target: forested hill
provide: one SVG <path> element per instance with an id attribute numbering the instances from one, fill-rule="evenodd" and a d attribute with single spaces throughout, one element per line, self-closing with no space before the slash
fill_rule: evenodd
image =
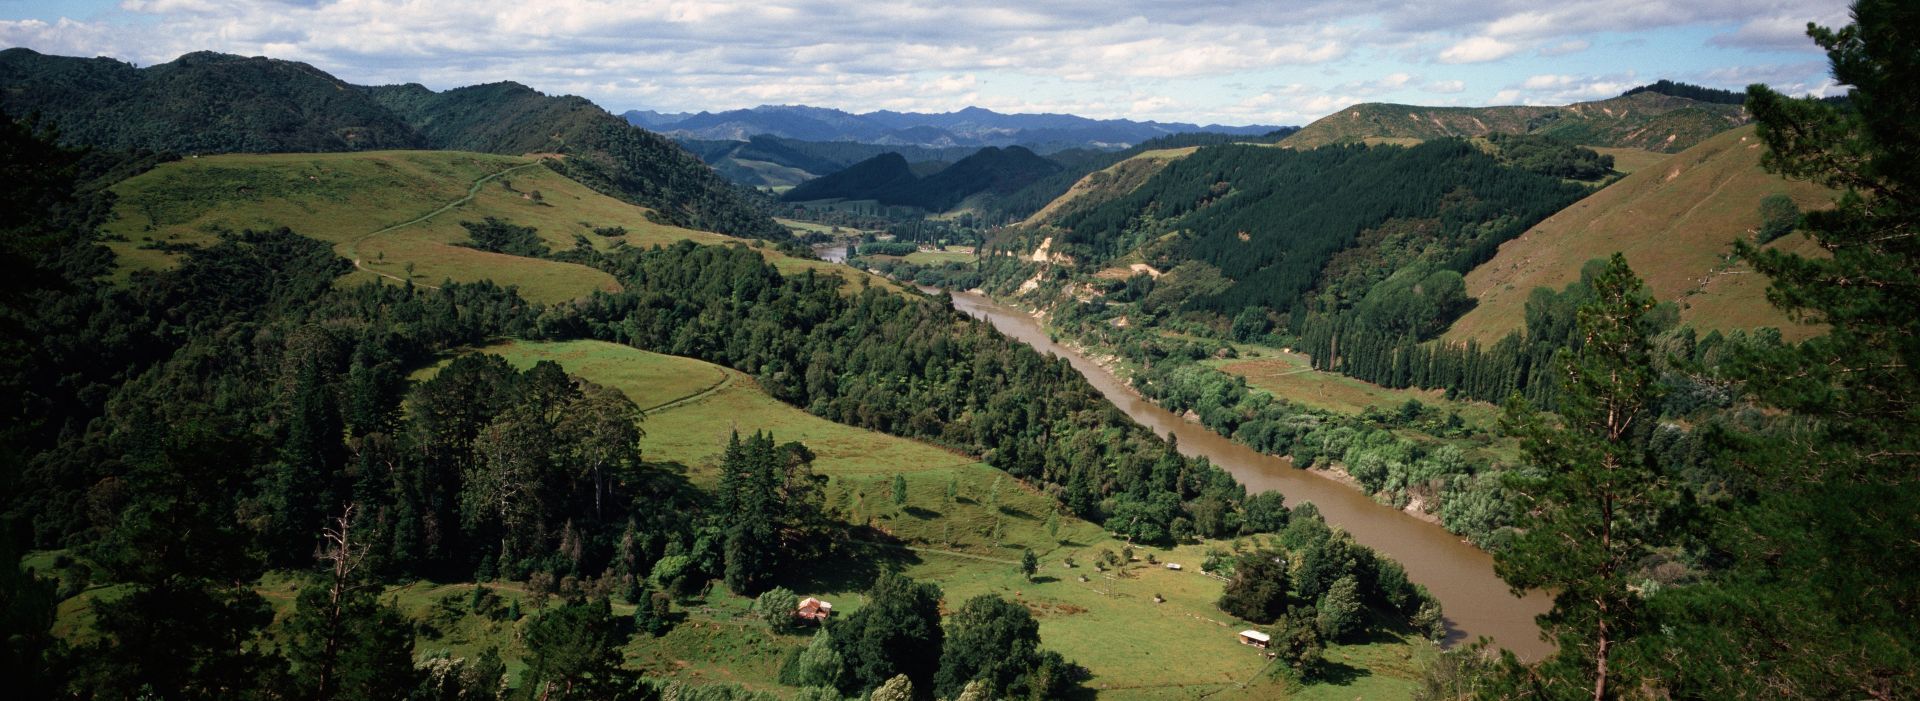
<path id="1" fill-rule="evenodd" d="M 1448 137 L 1478 137 L 1496 133 L 1545 135 L 1588 146 L 1630 147 L 1669 153 L 1679 152 L 1717 134 L 1746 123 L 1749 119 L 1741 105 L 1708 102 L 1647 90 L 1605 100 L 1562 106 L 1431 107 L 1376 103 L 1359 104 L 1313 122 L 1282 142 L 1285 146 L 1309 148 L 1331 144 L 1384 141 L 1400 142 Z"/>
<path id="2" fill-rule="evenodd" d="M 916 180 L 906 159 L 898 153 L 889 152 L 880 154 L 833 173 L 799 184 L 783 196 L 788 201 L 803 201 L 838 198 L 861 199 Z"/>
<path id="3" fill-rule="evenodd" d="M 1002 148 L 987 147 L 928 177 L 918 178 L 911 173 L 904 157 L 894 153 L 883 154 L 854 165 L 841 172 L 802 184 L 786 194 L 785 201 L 796 202 L 832 198 L 876 200 L 884 204 L 911 206 L 937 212 L 949 210 L 968 198 L 983 193 L 1009 195 L 1062 170 L 1062 166 L 1021 147 Z"/>
<path id="4" fill-rule="evenodd" d="M 857 163 L 885 153 L 897 153 L 910 163 L 944 166 L 973 154 L 979 150 L 978 146 L 925 147 L 919 146 L 894 146 L 845 141 L 813 142 L 768 135 L 755 135 L 745 141 L 727 140 L 677 139 L 680 144 L 734 182 L 750 186 L 790 186 L 842 170 Z"/>
<path id="5" fill-rule="evenodd" d="M 786 238 L 786 230 L 758 211 L 737 188 L 669 139 L 629 124 L 578 96 L 548 96 L 518 83 L 503 82 L 435 92 L 415 84 L 366 88 L 368 95 L 407 121 L 436 148 L 517 154 L 555 151 L 568 156 L 554 167 L 595 189 L 662 212 L 669 223 L 738 236 L 773 239 Z"/>
<path id="6" fill-rule="evenodd" d="M 1098 270 L 1123 257 L 1173 272 L 1160 280 L 1150 305 L 1163 311 L 1206 310 L 1230 315 L 1248 306 L 1283 311 L 1304 303 L 1310 290 L 1323 289 L 1338 299 L 1356 300 L 1403 265 L 1464 271 L 1491 255 L 1499 244 L 1587 193 L 1589 188 L 1506 164 L 1465 141 L 1448 138 L 1408 148 L 1347 146 L 1306 151 L 1239 145 L 1208 147 L 1172 162 L 1127 195 L 1062 215 L 1043 234 L 1052 238 L 1051 250 L 1076 261 L 1082 269 Z"/>
<path id="7" fill-rule="evenodd" d="M 0 109 L 11 115 L 36 114 L 58 126 L 63 140 L 70 143 L 116 150 L 142 149 L 186 154 L 228 152 L 314 152 L 427 147 L 427 142 L 400 118 L 339 79 L 304 63 L 203 52 L 186 54 L 172 62 L 141 69 L 115 59 L 48 56 L 22 47 L 0 51 Z"/>
<path id="8" fill-rule="evenodd" d="M 628 124 L 580 97 L 548 96 L 516 83 L 496 83 L 436 93 L 418 85 L 366 88 L 350 85 L 306 63 L 198 52 L 142 69 L 116 60 L 48 56 L 23 48 L 0 51 L 0 110 L 17 115 L 38 114 L 58 130 L 64 143 L 78 146 L 191 154 L 250 152 L 329 152 L 386 149 L 457 149 L 516 155 L 539 152 L 564 154 L 553 166 L 599 191 L 655 210 L 667 223 L 747 237 L 781 239 L 789 234 L 750 204 L 746 196 L 672 141 Z"/>

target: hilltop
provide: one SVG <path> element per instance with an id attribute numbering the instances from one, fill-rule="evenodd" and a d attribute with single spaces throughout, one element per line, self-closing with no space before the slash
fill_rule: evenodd
<path id="1" fill-rule="evenodd" d="M 168 151 L 178 153 L 271 152 L 316 152 L 428 147 L 428 142 L 401 119 L 349 84 L 305 63 L 204 52 L 187 53 L 174 61 L 144 68 L 109 58 L 74 58 L 44 55 L 23 47 L 0 51 L 0 108 L 12 115 L 38 114 L 58 126 L 63 141 L 106 149 Z"/>
<path id="2" fill-rule="evenodd" d="M 1062 170 L 1062 166 L 1019 146 L 987 147 L 925 178 L 915 176 L 904 157 L 894 153 L 882 154 L 834 174 L 798 185 L 782 198 L 789 203 L 833 198 L 876 201 L 882 204 L 917 207 L 932 212 L 948 211 L 976 194 L 1003 195 L 1011 194 Z"/>
<path id="3" fill-rule="evenodd" d="M 767 135 L 757 135 L 744 140 L 716 140 L 680 139 L 679 143 L 732 182 L 755 187 L 786 187 L 837 172 L 857 163 L 887 153 L 898 154 L 915 167 L 943 168 L 978 151 L 981 147 L 967 146 L 943 147 L 893 146 L 844 141 L 814 142 Z"/>
<path id="4" fill-rule="evenodd" d="M 351 85 L 304 63 L 196 51 L 167 63 L 141 68 L 113 60 L 49 56 L 26 49 L 0 51 L 0 109 L 10 114 L 38 113 L 56 127 L 65 143 L 119 151 L 139 150 L 183 154 L 328 152 L 392 149 L 462 150 L 508 155 L 551 153 L 565 155 L 560 168 L 598 191 L 650 209 L 666 223 L 754 238 L 785 239 L 788 232 L 759 211 L 736 188 L 668 139 L 640 129 L 576 96 L 548 96 L 518 83 L 504 82 L 436 92 L 418 85 L 367 87 Z"/>
<path id="5" fill-rule="evenodd" d="M 1587 146 L 1626 147 L 1670 153 L 1680 152 L 1712 136 L 1745 123 L 1750 119 L 1740 105 L 1700 101 L 1653 91 L 1642 91 L 1605 100 L 1561 106 L 1431 107 L 1377 103 L 1358 104 L 1313 122 L 1282 142 L 1286 147 L 1307 148 L 1343 143 L 1402 143 L 1446 137 L 1481 137 L 1496 133 L 1544 135 Z"/>
<path id="6" fill-rule="evenodd" d="M 1766 173 L 1759 164 L 1762 148 L 1751 127 L 1726 132 L 1652 166 L 1645 167 L 1538 224 L 1503 246 L 1495 257 L 1472 270 L 1465 278 L 1467 291 L 1479 304 L 1454 324 L 1445 337 L 1456 342 L 1477 338 L 1483 345 L 1520 328 L 1527 297 L 1536 287 L 1560 288 L 1579 279 L 1582 263 L 1621 250 L 1658 299 L 1678 302 L 1682 320 L 1704 331 L 1775 326 L 1790 340 L 1815 335 L 1820 329 L 1792 322 L 1764 299 L 1764 281 L 1743 265 L 1727 261 L 1734 240 L 1751 235 L 1761 225 L 1760 201 L 1773 194 L 1788 194 L 1802 210 L 1829 207 L 1835 196 L 1824 188 Z M 1791 234 L 1770 244 L 1804 254 L 1813 253 L 1809 240 Z"/>
<path id="7" fill-rule="evenodd" d="M 549 303 L 565 302 L 599 291 L 621 289 L 610 274 L 581 263 L 485 251 L 463 245 L 471 236 L 462 223 L 493 218 L 533 229 L 550 251 L 568 251 L 582 246 L 602 252 L 688 240 L 707 245 L 746 244 L 732 237 L 660 223 L 652 211 L 600 193 L 556 171 L 556 160 L 449 151 L 387 151 L 331 154 L 235 154 L 187 159 L 165 164 L 113 186 L 116 204 L 104 229 L 122 278 L 135 271 L 173 268 L 185 254 L 215 242 L 221 232 L 284 227 L 332 245 L 334 251 L 354 264 L 354 271 L 338 284 L 410 280 L 421 286 L 485 280 L 516 287 L 530 300 Z M 789 256 L 763 245 L 759 252 L 786 273 L 815 272 L 889 286 L 850 268 Z"/>

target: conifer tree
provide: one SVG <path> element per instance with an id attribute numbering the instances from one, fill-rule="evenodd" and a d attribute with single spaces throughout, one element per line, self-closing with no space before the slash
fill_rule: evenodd
<path id="1" fill-rule="evenodd" d="M 1496 572 L 1515 588 L 1556 591 L 1553 609 L 1541 619 L 1545 629 L 1558 643 L 1560 664 L 1542 665 L 1544 674 L 1570 669 L 1575 680 L 1549 680 L 1549 684 L 1585 686 L 1596 700 L 1610 698 L 1618 691 L 1610 688 L 1615 645 L 1638 632 L 1640 600 L 1629 588 L 1636 563 L 1656 545 L 1656 519 L 1666 499 L 1666 488 L 1642 447 L 1663 391 L 1656 378 L 1647 333 L 1647 312 L 1654 306 L 1621 254 L 1616 253 L 1593 283 L 1595 297 L 1578 311 L 1579 347 L 1558 357 L 1562 387 L 1558 420 L 1536 411 L 1518 395 L 1509 401 L 1503 423 L 1522 440 L 1523 450 L 1539 472 L 1517 480 L 1517 488 L 1533 500 L 1510 547 L 1496 554 Z"/>

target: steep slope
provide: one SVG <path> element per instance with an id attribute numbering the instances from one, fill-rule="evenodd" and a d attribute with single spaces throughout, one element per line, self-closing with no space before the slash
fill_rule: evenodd
<path id="1" fill-rule="evenodd" d="M 884 204 L 918 207 L 933 212 L 947 211 L 967 198 L 982 194 L 1003 195 L 1015 192 L 1039 180 L 1062 170 L 1061 166 L 1021 147 L 1002 148 L 987 147 L 924 178 L 915 175 L 905 158 L 895 153 L 882 154 L 837 173 L 804 183 L 787 192 L 783 197 L 784 201 L 799 202 L 826 199 L 872 199 Z"/>
<path id="2" fill-rule="evenodd" d="M 1051 241 L 1050 251 L 1095 269 L 1123 259 L 1171 271 L 1149 300 L 1160 309 L 1234 314 L 1249 306 L 1278 312 L 1309 304 L 1346 305 L 1401 268 L 1465 270 L 1493 253 L 1497 245 L 1588 192 L 1585 187 L 1506 165 L 1464 140 L 1445 138 L 1410 147 L 1346 147 L 1300 150 L 1241 145 L 1206 147 L 1166 164 L 1139 186 L 1107 201 L 1056 214 L 1041 234 Z"/>
<path id="3" fill-rule="evenodd" d="M 679 143 L 733 182 L 753 187 L 773 187 L 790 186 L 839 171 L 860 162 L 885 153 L 897 153 L 917 167 L 927 163 L 938 163 L 941 168 L 976 152 L 980 147 L 964 146 L 937 148 L 905 145 L 893 146 L 846 141 L 814 142 L 767 135 L 755 135 L 744 141 L 728 140 L 679 139 Z"/>
<path id="4" fill-rule="evenodd" d="M 1819 329 L 1792 323 L 1764 301 L 1765 282 L 1742 265 L 1725 262 L 1732 242 L 1760 226 L 1759 201 L 1772 194 L 1785 193 L 1804 210 L 1831 204 L 1833 193 L 1805 182 L 1793 182 L 1766 173 L 1758 166 L 1762 148 L 1750 126 L 1721 134 L 1653 166 L 1646 167 L 1539 223 L 1517 239 L 1502 245 L 1497 255 L 1466 276 L 1467 292 L 1478 299 L 1478 306 L 1456 322 L 1445 336 L 1451 340 L 1477 339 L 1486 344 L 1523 325 L 1525 301 L 1536 286 L 1558 289 L 1577 279 L 1583 262 L 1621 250 L 1659 299 L 1679 302 L 1683 319 L 1702 330 L 1778 326 L 1788 338 L 1805 338 Z M 1796 234 L 1771 243 L 1811 253 L 1811 243 Z"/>
<path id="5" fill-rule="evenodd" d="M 1704 102 L 1648 91 L 1604 100 L 1557 107 L 1517 106 L 1481 107 L 1429 107 L 1374 103 L 1356 105 L 1314 122 L 1282 141 L 1282 145 L 1298 148 L 1313 148 L 1330 144 L 1375 141 L 1403 142 L 1448 137 L 1477 137 L 1494 133 L 1550 135 L 1582 145 L 1637 148 L 1676 154 L 1713 135 L 1744 124 L 1749 119 L 1741 106 Z"/>
<path id="6" fill-rule="evenodd" d="M 1074 183 L 1069 189 L 1021 222 L 1022 226 L 1033 227 L 1042 225 L 1072 214 L 1093 208 L 1132 192 L 1172 161 L 1193 154 L 1199 147 L 1148 150 L 1120 162 L 1085 175 Z"/>
<path id="7" fill-rule="evenodd" d="M 518 83 L 503 82 L 435 92 L 414 84 L 364 89 L 372 98 L 406 120 L 433 148 L 514 154 L 559 153 L 568 156 L 555 165 L 569 176 L 603 192 L 654 210 L 666 223 L 738 236 L 779 240 L 787 237 L 787 231 L 760 212 L 734 186 L 670 140 L 632 125 L 577 96 L 548 96 Z"/>
<path id="8" fill-rule="evenodd" d="M 649 208 L 668 223 L 757 238 L 784 239 L 788 232 L 761 213 L 733 186 L 665 138 L 635 127 L 578 97 L 550 97 L 514 83 L 497 83 L 436 93 L 418 85 L 369 88 L 355 87 L 303 63 L 200 52 L 142 70 L 114 60 L 47 56 L 24 49 L 0 51 L 0 108 L 16 114 L 38 111 L 57 127 L 66 143 L 113 150 L 151 150 L 184 154 L 318 152 L 430 148 L 514 155 L 537 152 L 566 154 L 557 167 L 598 190 Z"/>
<path id="9" fill-rule="evenodd" d="M 892 152 L 881 154 L 855 164 L 837 172 L 802 183 L 787 192 L 782 199 L 794 202 L 827 199 L 871 199 L 878 193 L 902 184 L 911 183 L 917 179 L 904 157 Z"/>
<path id="10" fill-rule="evenodd" d="M 739 239 L 657 223 L 650 211 L 592 190 L 531 158 L 451 151 L 389 151 L 333 154 L 233 154 L 170 162 L 113 186 L 116 207 L 104 229 L 121 273 L 174 266 L 185 249 L 214 242 L 217 232 L 284 227 L 328 243 L 358 268 L 343 283 L 412 280 L 419 285 L 486 280 L 519 287 L 524 296 L 540 302 L 563 302 L 600 290 L 618 290 L 618 284 L 605 272 L 580 264 L 488 252 L 458 245 L 471 237 L 461 222 L 493 217 L 533 228 L 552 251 L 571 251 L 581 239 L 601 251 L 620 244 L 643 247 L 689 239 L 702 244 L 726 244 Z M 788 257 L 766 247 L 759 252 L 786 272 L 815 271 L 856 281 L 868 276 L 845 266 Z"/>
<path id="11" fill-rule="evenodd" d="M 946 211 L 970 197 L 981 194 L 1004 195 L 1012 193 L 1040 179 L 1060 171 L 1062 167 L 1020 146 L 1010 146 L 1003 149 L 988 147 L 916 182 L 897 185 L 882 192 L 881 200 L 916 206 L 932 211 Z"/>
<path id="12" fill-rule="evenodd" d="M 185 154 L 239 152 L 319 152 L 424 147 L 426 142 L 403 121 L 349 85 L 305 63 L 203 52 L 186 54 L 171 62 L 140 69 L 114 59 L 49 56 L 22 47 L 0 51 L 0 110 L 17 116 L 36 112 L 59 127 L 63 141 L 106 149 L 166 151 Z"/>

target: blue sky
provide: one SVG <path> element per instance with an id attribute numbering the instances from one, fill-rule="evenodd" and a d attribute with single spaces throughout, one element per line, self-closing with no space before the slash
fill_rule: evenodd
<path id="1" fill-rule="evenodd" d="M 898 3 L 805 0 L 0 0 L 0 47 L 23 46 L 51 54 L 115 57 L 148 66 L 199 49 L 304 61 L 357 84 L 419 82 L 437 89 L 511 79 L 550 93 L 581 94 L 612 110 L 698 111 L 776 104 L 808 104 L 853 110 L 952 111 L 972 104 L 997 110 L 1235 124 L 1301 124 L 1359 101 L 1438 105 L 1557 104 L 1604 98 L 1662 77 L 1735 90 L 1758 81 L 1795 94 L 1833 92 L 1822 54 L 1802 35 L 1806 21 L 1844 25 L 1847 5 L 1837 0 L 1434 0 L 1414 4 L 1373 0 L 1217 0 L 1205 3 L 1140 0 L 906 0 Z"/>

